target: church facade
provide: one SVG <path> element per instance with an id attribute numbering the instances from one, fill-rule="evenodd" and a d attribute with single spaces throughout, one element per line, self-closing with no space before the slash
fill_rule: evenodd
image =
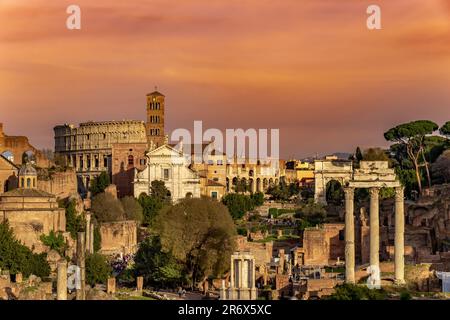
<path id="1" fill-rule="evenodd" d="M 189 168 L 190 163 L 185 157 L 183 152 L 172 147 L 166 144 L 146 152 L 147 164 L 143 170 L 135 169 L 134 190 L 134 196 L 138 198 L 141 193 L 150 194 L 151 186 L 151 182 L 155 180 L 163 181 L 166 187 L 170 192 L 172 201 L 176 202 L 179 200 L 188 197 L 199 198 L 201 194 L 200 176 L 196 172 Z"/>

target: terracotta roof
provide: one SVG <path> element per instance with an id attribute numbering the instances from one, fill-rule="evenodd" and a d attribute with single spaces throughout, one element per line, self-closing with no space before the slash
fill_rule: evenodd
<path id="1" fill-rule="evenodd" d="M 216 186 L 225 187 L 224 185 L 220 183 L 213 180 L 208 179 L 207 182 L 207 186 Z"/>
<path id="2" fill-rule="evenodd" d="M 50 197 L 55 198 L 55 195 L 49 193 L 41 190 L 36 189 L 22 188 L 19 188 L 12 190 L 2 194 L 0 194 L 0 197 Z"/>
<path id="3" fill-rule="evenodd" d="M 157 91 L 153 91 L 155 92 L 149 93 L 148 92 L 147 96 L 161 96 L 165 97 L 164 95 Z"/>

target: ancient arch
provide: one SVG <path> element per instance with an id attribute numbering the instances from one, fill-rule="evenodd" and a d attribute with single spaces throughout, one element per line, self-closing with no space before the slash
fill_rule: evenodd
<path id="1" fill-rule="evenodd" d="M 315 202 L 326 204 L 326 193 L 327 185 L 330 181 L 334 180 L 340 183 L 341 186 L 343 187 L 347 186 L 353 175 L 353 166 L 351 161 L 327 160 L 315 160 L 315 169 L 314 173 L 315 183 L 315 194 L 314 196 Z"/>

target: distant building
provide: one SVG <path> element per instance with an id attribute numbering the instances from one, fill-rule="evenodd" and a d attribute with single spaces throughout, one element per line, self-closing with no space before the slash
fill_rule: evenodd
<path id="1" fill-rule="evenodd" d="M 40 240 L 40 236 L 44 234 L 47 235 L 52 231 L 57 232 L 65 232 L 66 221 L 65 218 L 65 209 L 59 207 L 55 196 L 44 191 L 36 189 L 37 177 L 37 173 L 31 164 L 28 163 L 20 168 L 18 177 L 19 181 L 19 188 L 0 194 L 0 223 L 7 220 L 16 237 L 27 246 L 36 252 L 40 252 L 44 251 L 45 247 Z"/>
<path id="2" fill-rule="evenodd" d="M 195 171 L 189 168 L 190 163 L 185 157 L 182 151 L 176 149 L 166 144 L 147 152 L 147 165 L 142 171 L 135 169 L 134 188 L 134 196 L 138 198 L 141 193 L 150 194 L 151 181 L 160 180 L 164 182 L 166 187 L 170 192 L 172 200 L 175 202 L 183 198 L 188 197 L 200 198 L 200 177 Z"/>
<path id="3" fill-rule="evenodd" d="M 147 146 L 147 139 L 145 125 L 143 121 L 128 120 L 124 121 L 113 121 L 91 122 L 82 123 L 77 127 L 67 124 L 54 127 L 55 137 L 55 156 L 62 158 L 67 165 L 75 167 L 78 179 L 78 191 L 82 194 L 86 194 L 89 189 L 90 181 L 104 171 L 113 176 L 113 145 L 120 149 L 127 148 L 128 150 L 136 148 L 141 150 Z M 127 154 L 120 153 L 126 159 L 114 159 L 114 165 L 118 163 L 119 171 L 123 161 L 126 168 L 129 160 Z M 132 161 L 140 161 L 138 156 Z"/>

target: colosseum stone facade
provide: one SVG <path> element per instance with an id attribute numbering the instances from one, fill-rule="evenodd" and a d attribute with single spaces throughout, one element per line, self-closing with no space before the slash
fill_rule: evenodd
<path id="1" fill-rule="evenodd" d="M 129 120 L 123 121 L 113 121 L 91 122 L 81 123 L 79 127 L 69 124 L 59 125 L 54 128 L 55 138 L 55 154 L 63 158 L 65 163 L 69 166 L 74 167 L 77 173 L 78 181 L 78 189 L 81 194 L 86 194 L 88 190 L 90 181 L 104 171 L 112 175 L 112 153 L 113 145 L 122 144 L 140 144 L 147 145 L 147 139 L 145 123 L 143 121 Z"/>

